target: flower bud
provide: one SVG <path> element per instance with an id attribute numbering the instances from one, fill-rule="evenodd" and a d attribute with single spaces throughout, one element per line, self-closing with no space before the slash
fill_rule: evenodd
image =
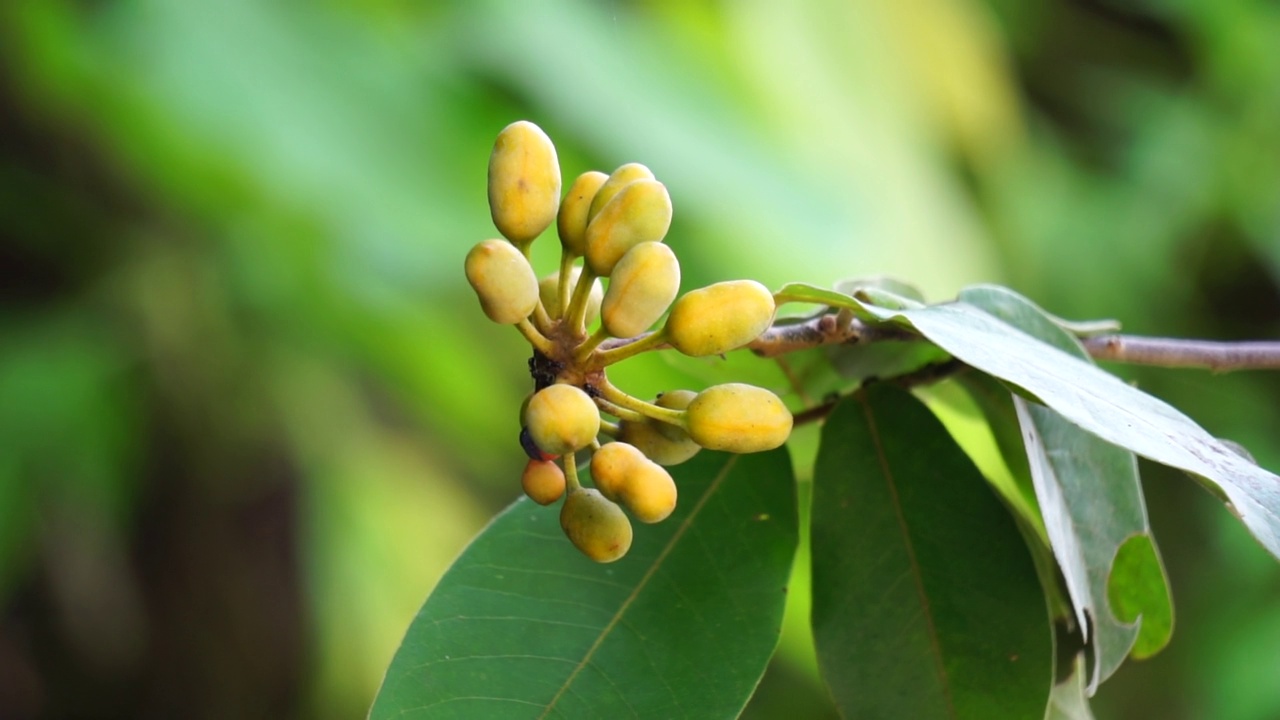
<path id="1" fill-rule="evenodd" d="M 632 247 L 615 266 L 601 308 L 602 325 L 611 336 L 624 338 L 633 337 L 649 329 L 669 307 L 678 292 L 680 280 L 680 268 L 674 252 L 665 244 L 654 242 L 645 242 Z"/>
<path id="2" fill-rule="evenodd" d="M 666 322 L 664 331 L 668 343 L 681 353 L 696 357 L 721 354 L 747 344 L 754 340 L 772 324 L 775 312 L 775 303 L 772 293 L 760 283 L 748 279 L 718 283 L 686 293 L 676 301 Z"/>
<path id="3" fill-rule="evenodd" d="M 641 180 L 632 182 L 623 188 L 589 222 L 586 233 L 586 261 L 592 272 L 601 277 L 608 276 L 627 251 L 639 243 L 661 241 L 669 228 L 672 216 L 672 205 L 665 186 L 655 180 Z"/>
<path id="4" fill-rule="evenodd" d="M 567 495 L 561 509 L 560 522 L 563 531 L 575 546 L 590 559 L 602 563 L 612 562 L 624 556 L 632 544 L 633 534 L 631 524 L 619 506 L 606 498 L 593 488 L 578 488 Z"/>
<path id="5" fill-rule="evenodd" d="M 536 447 L 543 452 L 557 457 L 584 448 L 596 438 L 600 429 L 600 418 L 598 409 L 592 400 L 583 390 L 567 384 L 557 383 L 543 389 L 534 394 L 525 410 L 524 416 L 530 436 Z"/>
<path id="6" fill-rule="evenodd" d="M 488 172 L 488 196 L 493 222 L 500 232 L 513 243 L 522 244 L 530 242 L 543 232 L 556 218 L 561 188 L 561 177 L 556 150 L 550 138 L 536 125 L 527 121 L 518 121 L 505 127 L 497 137 L 490 158 Z"/>
<path id="7" fill-rule="evenodd" d="M 626 506 L 639 521 L 647 523 L 659 522 L 669 516 L 676 506 L 677 488 L 669 473 L 659 465 L 643 455 L 638 449 L 624 442 L 613 442 L 603 446 L 593 455 L 591 463 L 591 475 L 597 489 L 606 497 Z"/>
<path id="8" fill-rule="evenodd" d="M 563 247 L 571 254 L 579 257 L 585 254 L 585 235 L 592 204 L 598 192 L 609 177 L 602 172 L 596 171 L 588 171 L 579 175 L 566 194 L 561 204 L 557 217 L 557 231 Z"/>
<path id="9" fill-rule="evenodd" d="M 596 216 L 606 204 L 624 188 L 631 183 L 638 180 L 655 180 L 654 175 L 647 167 L 639 163 L 627 163 L 617 168 L 598 189 L 591 201 L 587 217 L 588 222 Z"/>
<path id="10" fill-rule="evenodd" d="M 560 499 L 564 494 L 566 486 L 566 479 L 563 471 L 554 461 L 545 461 L 530 459 L 522 475 L 522 488 L 526 495 L 531 499 L 541 505 L 548 505 Z"/>
<path id="11" fill-rule="evenodd" d="M 698 394 L 686 410 L 686 428 L 691 438 L 701 446 L 709 449 L 740 453 L 758 452 L 773 449 L 785 443 L 789 436 L 793 422 L 792 414 L 775 394 L 762 388 L 740 383 L 730 383 L 710 387 Z"/>
<path id="12" fill-rule="evenodd" d="M 530 263 L 519 250 L 506 241 L 494 239 L 481 242 L 472 248 L 465 259 L 465 271 L 468 281 L 476 292 L 483 310 L 492 321 L 501 324 L 515 324 L 526 318 L 532 313 L 538 302 L 538 282 Z"/>

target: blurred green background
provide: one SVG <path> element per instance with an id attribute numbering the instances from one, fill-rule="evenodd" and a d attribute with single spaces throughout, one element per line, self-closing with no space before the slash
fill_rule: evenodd
<path id="1" fill-rule="evenodd" d="M 485 202 L 486 158 L 497 130 L 519 117 L 537 121 L 557 142 L 565 175 L 643 161 L 669 186 L 677 211 L 669 242 L 683 261 L 685 287 L 748 276 L 770 285 L 890 273 L 916 283 L 938 301 L 973 281 L 1005 282 L 1063 317 L 1120 317 L 1129 332 L 1228 339 L 1280 337 L 1280 4 L 1261 0 L 979 0 L 511 1 L 6 0 L 0 13 L 0 717 L 362 718 L 404 629 L 439 575 L 484 521 L 518 493 L 517 407 L 529 387 L 522 339 L 485 321 L 460 271 L 467 248 L 494 233 Z M 1127 666 L 1094 699 L 1098 718 L 1280 718 L 1280 569 L 1209 495 L 1178 475 L 1145 464 L 1145 486 L 1179 611 L 1173 645 L 1156 659 Z M 1280 470 L 1280 375 L 1120 369 L 1122 373 Z M 828 710 L 803 639 L 802 592 L 751 717 L 819 717 Z M 640 395 L 732 376 L 780 386 L 778 367 L 751 358 L 706 362 L 653 358 L 619 368 L 619 382 Z M 551 236 L 534 245 L 540 272 L 552 271 L 558 247 Z"/>

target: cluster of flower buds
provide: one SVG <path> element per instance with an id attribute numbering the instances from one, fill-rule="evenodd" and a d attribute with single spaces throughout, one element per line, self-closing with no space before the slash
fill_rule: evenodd
<path id="1" fill-rule="evenodd" d="M 493 222 L 504 238 L 481 241 L 467 255 L 464 269 L 486 315 L 496 323 L 515 325 L 534 347 L 530 367 L 536 389 L 521 409 L 521 443 L 530 457 L 522 478 L 524 492 L 541 505 L 563 500 L 560 518 L 563 530 L 577 548 L 594 560 L 607 563 L 623 556 L 632 544 L 632 528 L 624 507 L 634 519 L 648 523 L 663 521 L 676 507 L 677 486 L 665 468 L 686 461 L 703 448 L 742 454 L 780 447 L 791 433 L 792 415 L 771 391 L 741 383 L 717 385 L 700 391 L 672 390 L 649 402 L 627 394 L 607 381 L 606 367 L 646 351 L 668 348 L 696 357 L 722 354 L 750 343 L 773 324 L 775 297 L 762 285 L 749 279 L 718 283 L 679 295 L 680 265 L 673 251 L 663 242 L 673 217 L 668 189 L 643 165 L 629 162 L 609 174 L 592 170 L 579 176 L 561 199 L 561 175 L 554 143 L 535 124 L 519 120 L 500 131 L 489 162 L 488 193 Z M 559 270 L 539 280 L 529 260 L 530 245 L 555 222 L 562 250 Z M 577 453 L 591 449 L 590 474 L 594 487 L 584 487 L 577 474 Z"/>

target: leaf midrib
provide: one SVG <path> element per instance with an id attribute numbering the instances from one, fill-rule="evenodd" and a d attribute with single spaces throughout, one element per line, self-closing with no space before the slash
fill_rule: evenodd
<path id="1" fill-rule="evenodd" d="M 731 457 L 709 485 L 687 517 L 683 520 L 641 579 L 621 604 L 579 662 L 573 669 L 539 716 L 539 720 L 547 718 L 554 709 L 559 701 L 572 685 L 581 671 L 585 668 L 636 599 L 647 586 L 673 549 L 727 476 L 738 459 L 736 455 Z"/>
<path id="2" fill-rule="evenodd" d="M 923 575 L 915 551 L 906 518 L 903 512 L 893 472 L 886 457 L 875 415 L 864 393 L 859 393 L 858 397 L 868 424 L 868 428 L 882 474 L 885 479 L 908 558 L 913 580 L 926 623 L 931 652 L 939 682 L 943 691 L 945 706 L 950 717 L 957 717 L 948 675 L 943 662 L 941 645 L 928 597 L 923 584 Z"/>

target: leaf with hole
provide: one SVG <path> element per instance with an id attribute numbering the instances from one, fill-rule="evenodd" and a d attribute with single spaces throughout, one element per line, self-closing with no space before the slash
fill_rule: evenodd
<path id="1" fill-rule="evenodd" d="M 1167 644 L 1172 627 L 1172 605 L 1161 563 L 1152 540 L 1135 455 L 1080 428 L 1051 409 L 1015 396 L 1012 400 L 1022 432 L 1034 487 L 1052 549 L 1064 578 L 1092 659 L 1088 687 L 1090 694 L 1123 663 L 1141 634 L 1148 655 Z M 981 285 L 961 292 L 960 299 L 1086 363 L 1093 363 L 1079 343 L 1029 300 L 1005 288 Z M 1129 555 L 1125 564 L 1114 563 L 1122 546 L 1141 537 L 1150 552 Z M 1109 600 L 1109 593 L 1119 593 L 1129 604 L 1122 616 Z"/>
<path id="2" fill-rule="evenodd" d="M 1074 424 L 1111 443 L 1152 460 L 1188 472 L 1229 502 L 1232 511 L 1269 552 L 1280 558 L 1280 477 L 1241 457 L 1178 410 L 1093 365 L 1038 340 L 968 303 L 958 302 L 906 310 L 895 310 L 863 305 L 862 310 L 878 318 L 914 329 L 961 361 L 1007 382 L 1022 395 L 1052 408 Z"/>

